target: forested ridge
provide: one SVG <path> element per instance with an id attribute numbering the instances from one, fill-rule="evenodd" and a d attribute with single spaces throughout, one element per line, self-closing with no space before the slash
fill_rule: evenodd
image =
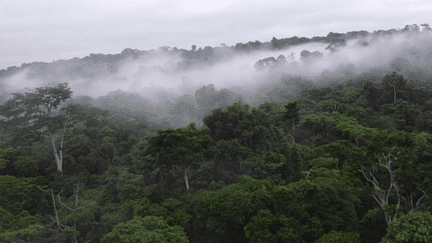
<path id="1" fill-rule="evenodd" d="M 65 76 L 69 78 L 92 78 L 100 76 L 104 77 L 108 74 L 116 73 L 123 63 L 129 59 L 135 60 L 140 59 L 149 59 L 155 56 L 165 54 L 174 55 L 178 55 L 183 59 L 175 63 L 173 69 L 176 71 L 187 69 L 192 69 L 198 66 L 210 66 L 224 61 L 231 58 L 236 55 L 261 51 L 289 50 L 294 47 L 310 43 L 321 43 L 326 45 L 326 50 L 334 52 L 341 48 L 346 46 L 349 41 L 354 40 L 358 46 L 368 46 L 376 42 L 382 38 L 391 37 L 400 34 L 410 34 L 414 35 L 424 32 L 429 32 L 432 30 L 428 24 L 414 25 L 407 25 L 403 28 L 384 30 L 378 30 L 370 32 L 364 30 L 358 31 L 350 31 L 346 33 L 337 33 L 331 32 L 324 36 L 315 36 L 311 38 L 294 36 L 287 38 L 279 38 L 273 37 L 270 41 L 262 42 L 257 40 L 244 43 L 236 43 L 235 45 L 229 46 L 223 43 L 219 46 L 211 46 L 199 47 L 192 45 L 190 50 L 167 46 L 162 46 L 155 50 L 141 50 L 129 48 L 125 48 L 121 53 L 113 54 L 92 53 L 82 58 L 76 57 L 66 60 L 53 60 L 53 62 L 42 62 L 22 63 L 21 66 L 10 66 L 6 68 L 0 69 L 0 77 L 4 77 L 11 76 L 21 71 L 28 71 L 27 76 L 33 78 L 55 79 L 54 74 L 57 76 Z M 271 58 L 271 62 L 282 61 L 279 59 Z M 304 57 L 310 55 L 309 51 L 305 50 Z M 158 65 L 156 69 L 167 69 Z M 323 53 L 315 52 L 318 56 Z M 281 59 L 285 62 L 285 56 Z M 256 60 L 259 67 L 259 60 Z M 422 32 L 419 27 L 423 28 Z"/>
<path id="2" fill-rule="evenodd" d="M 68 83 L 51 84 L 22 92 L 13 93 L 0 107 L 0 242 L 212 242 L 318 242 L 432 242 L 432 143 L 432 77 L 413 67 L 404 59 L 396 59 L 384 75 L 370 72 L 330 81 L 322 86 L 304 77 L 281 75 L 279 87 L 267 91 L 267 99 L 257 105 L 247 104 L 240 96 L 235 100 L 228 90 L 215 91 L 212 85 L 197 90 L 194 97 L 200 108 L 202 127 L 193 123 L 176 129 L 150 123 L 142 116 L 93 106 L 84 100 L 74 98 Z M 179 115 L 187 103 L 178 103 L 178 109 L 172 111 L 173 116 Z"/>

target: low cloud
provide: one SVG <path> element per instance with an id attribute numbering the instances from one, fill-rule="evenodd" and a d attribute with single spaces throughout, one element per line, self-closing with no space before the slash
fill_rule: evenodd
<path id="1" fill-rule="evenodd" d="M 137 58 L 133 57 L 138 50 L 129 50 L 131 56 L 111 64 L 101 61 L 102 56 L 95 55 L 71 62 L 60 61 L 48 64 L 38 64 L 37 69 L 25 67 L 15 74 L 2 79 L 3 97 L 8 93 L 24 91 L 23 84 L 28 88 L 36 88 L 52 82 L 68 82 L 75 98 L 82 96 L 89 96 L 93 105 L 114 110 L 144 115 L 157 124 L 163 121 L 173 127 L 185 126 L 192 122 L 200 123 L 205 112 L 209 112 L 209 107 L 214 108 L 223 104 L 240 100 L 253 106 L 257 106 L 267 101 L 278 101 L 273 95 L 280 91 L 291 92 L 289 96 L 293 99 L 298 95 L 296 86 L 286 86 L 280 81 L 289 77 L 303 77 L 303 80 L 309 80 L 317 85 L 340 80 L 356 79 L 377 73 L 382 76 L 394 70 L 402 73 L 408 78 L 421 78 L 425 80 L 431 76 L 432 44 L 430 40 L 431 32 L 410 31 L 406 32 L 399 31 L 391 35 L 371 35 L 361 38 L 351 39 L 340 45 L 325 43 L 310 43 L 277 50 L 259 50 L 247 52 L 239 52 L 227 47 L 213 47 L 212 57 L 220 57 L 212 61 L 211 57 L 207 62 L 186 58 L 169 47 L 159 48 Z M 215 106 L 204 107 L 197 102 L 195 92 L 210 85 L 214 87 L 218 101 Z M 256 62 L 270 57 L 280 61 L 261 69 L 256 69 Z M 86 76 L 92 70 L 99 70 L 99 74 Z M 75 63 L 73 68 L 66 66 L 71 63 Z M 192 55 L 196 52 L 186 51 Z"/>

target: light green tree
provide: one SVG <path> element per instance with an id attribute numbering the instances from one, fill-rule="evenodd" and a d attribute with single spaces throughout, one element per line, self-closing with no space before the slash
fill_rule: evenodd
<path id="1" fill-rule="evenodd" d="M 166 222 L 162 217 L 150 216 L 141 217 L 139 216 L 134 216 L 133 219 L 124 223 L 121 223 L 114 227 L 112 231 L 106 235 L 101 239 L 101 243 L 125 243 L 134 242 L 151 243 L 155 242 L 164 243 L 189 243 L 188 239 L 182 227 L 177 225 L 173 226 L 169 226 Z"/>
<path id="2" fill-rule="evenodd" d="M 49 85 L 44 87 L 40 87 L 30 92 L 20 93 L 12 93 L 13 97 L 0 107 L 0 114 L 8 119 L 6 122 L 14 135 L 14 145 L 19 146 L 30 145 L 44 137 L 49 139 L 52 147 L 58 171 L 63 171 L 63 140 L 67 128 L 71 127 L 73 120 L 72 114 L 73 106 L 69 106 L 61 108 L 59 106 L 65 101 L 71 97 L 72 92 L 66 83 L 60 83 L 56 85 Z"/>
<path id="3" fill-rule="evenodd" d="M 411 212 L 403 216 L 398 218 L 394 221 L 392 223 L 388 229 L 385 237 L 381 241 L 381 243 L 394 243 L 417 242 L 423 242 L 427 243 L 432 241 L 432 214 L 428 211 L 420 211 L 418 212 Z"/>

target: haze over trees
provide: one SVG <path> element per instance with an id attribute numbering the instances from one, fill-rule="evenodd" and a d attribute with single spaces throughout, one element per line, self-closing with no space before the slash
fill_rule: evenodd
<path id="1" fill-rule="evenodd" d="M 0 242 L 15 242 L 318 242 L 432 242 L 432 174 L 432 89 L 430 29 L 426 24 L 385 31 L 366 32 L 330 33 L 325 37 L 272 39 L 268 42 L 251 42 L 229 46 L 182 49 L 163 47 L 149 52 L 127 49 L 116 55 L 92 54 L 88 57 L 43 64 L 34 63 L 4 70 L 0 75 L 1 96 L 0 113 Z M 28 85 L 28 89 L 18 89 L 14 82 L 19 78 Z M 60 73 L 57 82 L 51 83 L 55 73 Z M 95 89 L 93 96 L 83 93 Z"/>

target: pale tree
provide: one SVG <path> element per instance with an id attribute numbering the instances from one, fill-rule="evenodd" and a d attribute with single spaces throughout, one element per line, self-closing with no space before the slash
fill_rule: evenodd
<path id="1" fill-rule="evenodd" d="M 388 189 L 384 189 L 379 184 L 374 175 L 369 171 L 366 174 L 366 170 L 362 165 L 362 169 L 360 170 L 368 182 L 369 181 L 374 187 L 374 192 L 373 197 L 380 207 L 384 212 L 385 217 L 387 225 L 390 226 L 391 222 L 397 217 L 398 213 L 397 211 L 400 207 L 401 198 L 399 193 L 399 189 L 396 183 L 396 176 L 395 171 L 392 167 L 393 162 L 397 159 L 397 155 L 401 154 L 401 150 L 394 155 L 390 152 L 386 155 L 382 152 L 382 158 L 376 156 L 379 161 L 379 165 L 384 168 L 390 175 L 390 184 Z M 388 209 L 389 207 L 389 199 L 392 191 L 394 192 L 397 199 L 397 203 L 395 212 L 390 213 Z M 397 146 L 394 146 L 393 148 L 393 149 Z"/>
<path id="2" fill-rule="evenodd" d="M 63 141 L 66 130 L 74 125 L 77 119 L 72 116 L 76 107 L 72 105 L 61 107 L 62 103 L 71 98 L 72 91 L 67 87 L 68 83 L 60 83 L 55 85 L 51 84 L 44 87 L 40 87 L 25 93 L 13 93 L 11 98 L 3 105 L 0 108 L 0 114 L 8 119 L 4 122 L 8 124 L 9 133 L 13 134 L 12 145 L 18 147 L 31 146 L 42 138 L 46 138 L 50 141 L 55 159 L 58 171 L 63 171 Z"/>
<path id="3" fill-rule="evenodd" d="M 389 186 L 387 189 L 382 186 L 371 172 L 362 167 L 361 171 L 367 181 L 373 184 L 374 190 L 373 197 L 381 209 L 384 213 L 385 219 L 388 226 L 399 216 L 404 214 L 401 203 L 405 201 L 401 194 L 400 188 L 396 181 L 396 169 L 393 163 L 398 160 L 398 158 L 405 149 L 395 153 L 396 144 L 388 154 L 383 153 L 379 156 L 376 156 L 379 162 L 379 166 L 385 169 L 390 174 L 389 182 Z M 425 191 L 418 187 L 418 190 L 422 191 L 423 195 L 415 202 L 413 202 L 413 197 L 409 196 L 405 206 L 409 207 L 409 212 L 416 212 L 426 207 L 424 200 L 428 197 Z M 377 215 L 380 209 L 376 208 L 368 212 L 364 219 L 371 218 Z M 390 199 L 397 199 L 396 205 L 390 203 Z"/>
<path id="4" fill-rule="evenodd" d="M 384 87 L 385 93 L 382 95 L 392 93 L 393 95 L 393 103 L 396 103 L 397 99 L 397 93 L 403 93 L 406 88 L 406 82 L 403 77 L 402 75 L 398 74 L 394 71 L 391 75 L 389 74 L 384 77 L 381 81 L 381 83 Z"/>
<path id="5" fill-rule="evenodd" d="M 68 235 L 73 239 L 73 242 L 77 243 L 80 232 L 76 229 L 78 224 L 93 220 L 95 216 L 100 209 L 96 202 L 100 197 L 101 194 L 99 188 L 85 191 L 84 193 L 80 193 L 80 181 L 73 190 L 74 194 L 70 198 L 63 202 L 60 195 L 64 191 L 62 190 L 55 196 L 53 191 L 51 188 L 51 194 L 54 210 L 54 217 L 50 216 L 55 226 L 51 225 L 47 227 L 42 225 L 37 224 L 36 226 L 43 228 L 52 232 Z M 85 194 L 81 198 L 80 194 Z"/>

